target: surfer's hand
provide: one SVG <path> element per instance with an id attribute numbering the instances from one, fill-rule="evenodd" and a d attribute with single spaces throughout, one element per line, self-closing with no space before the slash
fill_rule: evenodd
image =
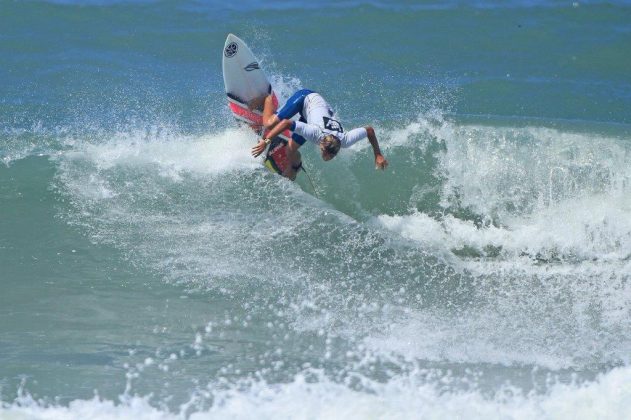
<path id="1" fill-rule="evenodd" d="M 388 161 L 383 157 L 384 156 L 380 154 L 375 157 L 375 168 L 378 169 L 384 170 L 386 169 L 388 165 Z"/>
<path id="2" fill-rule="evenodd" d="M 266 144 L 264 140 L 261 140 L 257 143 L 258 144 L 251 149 L 251 153 L 253 157 L 257 157 L 262 153 L 264 152 L 267 145 Z"/>

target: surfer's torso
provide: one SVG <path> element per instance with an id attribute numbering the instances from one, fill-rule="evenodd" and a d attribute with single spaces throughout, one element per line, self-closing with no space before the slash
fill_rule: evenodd
<path id="1" fill-rule="evenodd" d="M 325 136 L 331 134 L 339 139 L 342 147 L 348 147 L 360 140 L 367 137 L 367 133 L 365 128 L 357 128 L 346 133 L 341 123 L 336 119 L 335 114 L 331 107 L 321 95 L 313 91 L 306 89 L 302 89 L 293 94 L 283 107 L 277 114 L 280 119 L 288 119 L 296 114 L 300 114 L 300 120 L 292 123 L 291 129 L 295 134 L 291 137 L 301 145 L 307 140 L 318 145 Z"/>

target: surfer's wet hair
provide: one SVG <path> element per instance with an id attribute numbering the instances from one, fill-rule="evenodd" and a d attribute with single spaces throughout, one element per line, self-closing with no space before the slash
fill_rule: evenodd
<path id="1" fill-rule="evenodd" d="M 335 136 L 330 134 L 325 136 L 321 143 L 322 145 L 322 149 L 326 152 L 333 157 L 336 156 L 339 151 L 341 146 L 341 141 Z"/>

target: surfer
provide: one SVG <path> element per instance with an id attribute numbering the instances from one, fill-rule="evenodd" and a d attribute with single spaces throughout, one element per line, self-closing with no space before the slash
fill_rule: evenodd
<path id="1" fill-rule="evenodd" d="M 280 110 L 276 112 L 272 95 L 264 97 L 263 120 L 264 127 L 271 131 L 252 148 L 252 155 L 257 158 L 271 142 L 271 139 L 288 129 L 294 132 L 287 145 L 289 164 L 282 175 L 294 180 L 302 164 L 298 150 L 307 140 L 319 146 L 323 160 L 327 161 L 333 159 L 342 147 L 346 148 L 365 138 L 369 140 L 374 152 L 376 169 L 386 169 L 388 162 L 381 153 L 374 129 L 370 126 L 362 127 L 345 132 L 340 122 L 334 119 L 334 113 L 329 105 L 322 96 L 315 92 L 304 88 L 294 93 Z M 295 114 L 300 114 L 300 121 L 292 121 L 291 119 Z"/>

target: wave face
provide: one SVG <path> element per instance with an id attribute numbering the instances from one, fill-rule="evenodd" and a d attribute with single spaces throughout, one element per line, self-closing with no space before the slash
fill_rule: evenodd
<path id="1" fill-rule="evenodd" d="M 65 0 L 3 3 L 0 27 L 9 28 L 0 38 L 0 160 L 0 418 L 149 418 L 624 418 L 631 409 L 631 198 L 631 84 L 628 53 L 631 9 L 623 2 L 567 3 L 530 1 L 409 4 L 405 2 L 240 3 Z M 227 32 L 234 32 L 250 43 L 283 100 L 303 86 L 320 91 L 334 106 L 346 126 L 374 125 L 390 166 L 386 172 L 375 172 L 368 143 L 344 150 L 331 162 L 323 162 L 314 148 L 302 148 L 311 183 L 303 173 L 294 184 L 268 172 L 248 153 L 257 136 L 235 124 L 227 109 L 220 71 L 220 52 Z M 305 30 L 291 31 L 286 21 L 303 22 Z"/>

